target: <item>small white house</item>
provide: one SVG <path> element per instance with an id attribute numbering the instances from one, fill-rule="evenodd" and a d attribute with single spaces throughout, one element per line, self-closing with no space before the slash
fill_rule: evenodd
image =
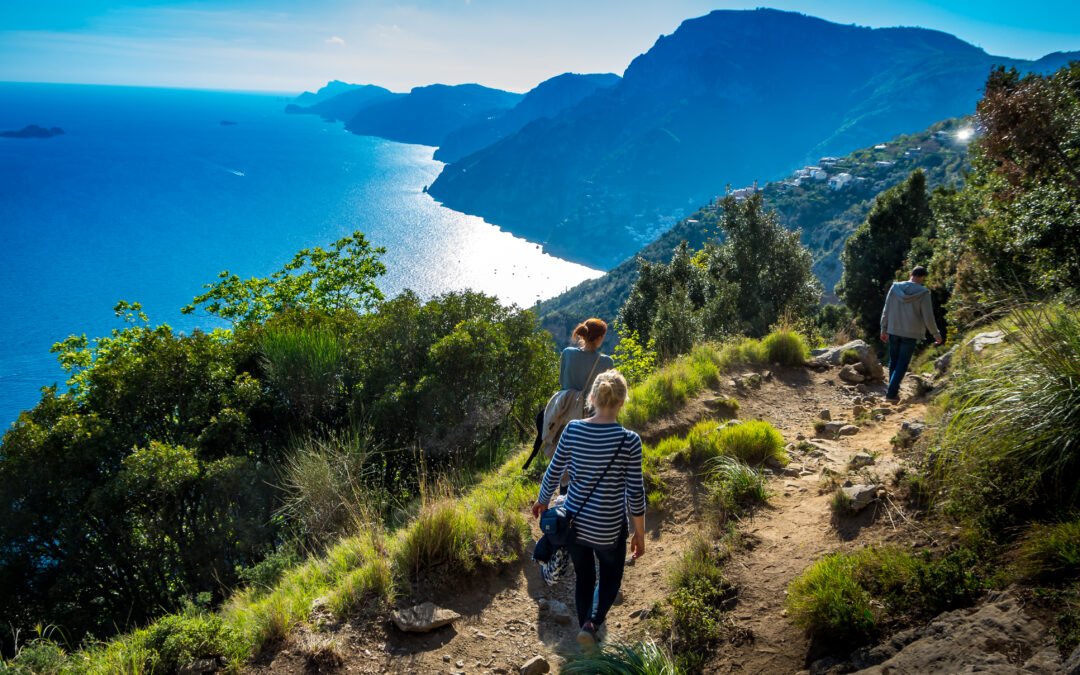
<path id="1" fill-rule="evenodd" d="M 894 165 L 894 161 L 883 160 L 879 160 L 874 163 L 878 167 L 886 168 L 890 167 Z"/>
<path id="2" fill-rule="evenodd" d="M 828 183 L 830 189 L 839 190 L 843 188 L 854 179 L 850 173 L 843 172 L 830 177 Z"/>
<path id="3" fill-rule="evenodd" d="M 807 167 L 809 173 L 809 177 L 815 180 L 821 181 L 828 179 L 828 174 L 825 170 L 820 167 L 813 166 L 815 167 Z"/>
<path id="4" fill-rule="evenodd" d="M 883 143 L 874 146 L 875 151 L 876 150 L 883 150 L 887 148 L 887 144 Z"/>

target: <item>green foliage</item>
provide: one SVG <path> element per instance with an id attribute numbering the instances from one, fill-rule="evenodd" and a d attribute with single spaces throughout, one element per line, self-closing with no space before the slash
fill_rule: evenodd
<path id="1" fill-rule="evenodd" d="M 872 609 L 872 597 L 857 583 L 855 559 L 840 552 L 826 556 L 808 568 L 789 585 L 786 605 L 793 622 L 816 638 L 840 645 L 861 645 L 875 633 L 877 626 Z"/>
<path id="2" fill-rule="evenodd" d="M 938 441 L 937 468 L 942 484 L 950 488 L 950 499 L 961 514 L 994 526 L 1010 524 L 992 513 L 998 509 L 1001 517 L 1021 518 L 1073 508 L 1080 498 L 1080 460 L 1075 450 L 1080 446 L 1080 314 L 1071 308 L 1037 307 L 1015 311 L 1010 320 L 1015 327 L 1005 347 L 983 357 L 962 374 L 949 397 L 944 429 Z"/>
<path id="3" fill-rule="evenodd" d="M 810 351 L 803 336 L 792 330 L 778 330 L 769 334 L 761 341 L 767 353 L 769 362 L 776 363 L 786 366 L 801 366 L 809 359 Z"/>
<path id="4" fill-rule="evenodd" d="M 631 386 L 638 384 L 655 371 L 656 367 L 657 356 L 655 339 L 651 339 L 646 345 L 642 345 L 639 335 L 635 332 L 631 331 L 621 335 L 621 339 L 615 348 L 613 356 L 614 365 L 623 375 Z M 616 325 L 615 330 L 621 333 L 620 328 Z"/>
<path id="5" fill-rule="evenodd" d="M 15 657 L 5 664 L 0 660 L 0 675 L 60 675 L 64 672 L 67 659 L 67 655 L 61 646 L 51 640 L 44 638 L 36 638 L 30 642 L 20 647 Z"/>
<path id="6" fill-rule="evenodd" d="M 882 626 L 905 619 L 924 619 L 974 601 L 986 588 L 980 560 L 984 557 L 972 549 L 962 548 L 949 551 L 939 558 L 933 558 L 928 553 L 914 554 L 897 547 L 870 547 L 847 553 L 836 553 L 826 556 L 808 568 L 789 585 L 787 606 L 794 622 L 814 637 L 839 647 L 851 648 L 863 644 L 876 635 Z"/>
<path id="7" fill-rule="evenodd" d="M 495 464 L 549 394 L 557 362 L 549 336 L 536 328 L 534 316 L 477 293 L 450 293 L 422 302 L 411 292 L 375 305 L 378 294 L 364 290 L 381 268 L 363 238 L 353 237 L 324 250 L 302 251 L 282 273 L 239 290 L 219 284 L 204 298 L 218 315 L 235 320 L 235 329 L 177 334 L 167 326 L 150 326 L 137 303 L 120 302 L 115 311 L 127 325 L 98 340 L 71 337 L 54 348 L 69 373 L 70 390 L 46 389 L 36 407 L 23 413 L 0 443 L 0 613 L 18 631 L 43 621 L 58 624 L 73 645 L 88 633 L 104 637 L 146 622 L 201 596 L 215 606 L 233 585 L 248 583 L 256 595 L 282 570 L 278 562 L 259 567 L 261 558 L 297 536 L 316 551 L 359 523 L 400 517 L 399 504 L 419 491 L 421 469 L 436 477 Z M 143 664 L 141 646 L 112 646 L 102 659 Z M 270 635 L 284 629 L 293 614 L 287 603 L 264 615 Z M 355 442 L 355 429 L 369 429 L 381 446 Z"/>
<path id="8" fill-rule="evenodd" d="M 766 503 L 770 497 L 765 476 L 745 463 L 733 457 L 719 455 L 708 462 L 707 467 L 711 497 L 721 513 L 721 520 L 725 520 L 729 515 L 737 514 L 750 507 Z"/>
<path id="9" fill-rule="evenodd" d="M 1080 573 L 1080 521 L 1075 520 L 1054 524 L 1033 524 L 1023 536 L 1018 551 L 1018 566 L 1020 574 L 1025 578 L 1059 583 Z"/>
<path id="10" fill-rule="evenodd" d="M 679 675 L 684 672 L 676 663 L 664 648 L 650 640 L 633 644 L 604 644 L 596 655 L 587 655 L 572 659 L 561 667 L 560 671 L 567 674 L 586 675 Z"/>
<path id="11" fill-rule="evenodd" d="M 207 291 L 197 297 L 181 311 L 188 315 L 201 306 L 210 314 L 237 323 L 259 323 L 290 308 L 332 312 L 346 309 L 363 312 L 373 309 L 383 297 L 375 281 L 386 272 L 385 266 L 379 259 L 386 249 L 372 246 L 361 232 L 357 231 L 351 235 L 334 242 L 328 250 L 318 247 L 300 250 L 289 263 L 266 278 L 243 279 L 226 271 L 220 273 L 218 282 L 206 285 Z"/>
<path id="12" fill-rule="evenodd" d="M 147 628 L 143 634 L 144 645 L 157 657 L 147 667 L 154 670 L 175 671 L 197 658 L 232 655 L 241 636 L 220 616 L 200 613 L 189 613 L 184 615 L 172 615 L 164 617 Z"/>
<path id="13" fill-rule="evenodd" d="M 700 339 L 717 339 L 736 334 L 762 336 L 782 317 L 797 318 L 810 316 L 820 296 L 820 286 L 812 274 L 810 253 L 799 244 L 798 236 L 779 225 L 774 214 L 764 211 L 760 196 L 739 202 L 730 196 L 721 202 L 719 225 L 725 237 L 723 245 L 708 243 L 695 253 L 684 244 L 679 246 L 667 265 L 642 260 L 638 278 L 619 315 L 620 322 L 646 340 L 655 339 L 657 352 L 663 361 L 685 353 Z"/>
<path id="14" fill-rule="evenodd" d="M 741 367 L 767 364 L 768 353 L 760 341 L 747 339 L 739 339 L 720 345 L 703 344 L 695 346 L 691 353 L 663 366 L 639 384 L 631 388 L 629 399 L 621 415 L 622 423 L 634 429 L 642 429 L 651 421 L 680 408 L 691 398 L 708 387 L 716 386 L 719 382 L 720 374 Z"/>
<path id="15" fill-rule="evenodd" d="M 786 464 L 789 460 L 784 449 L 784 441 L 782 435 L 768 422 L 761 420 L 750 420 L 720 428 L 716 433 L 716 443 L 725 455 L 735 458 L 752 465 L 759 465 L 771 459 L 781 464 Z"/>
<path id="16" fill-rule="evenodd" d="M 879 322 L 882 306 L 890 284 L 896 278 L 900 267 L 905 261 L 913 239 L 931 226 L 932 216 L 925 174 L 917 169 L 903 184 L 890 189 L 878 197 L 865 222 L 856 229 L 845 245 L 842 257 L 843 275 L 836 289 L 837 293 L 854 313 L 860 328 L 866 336 L 879 334 Z"/>
<path id="17" fill-rule="evenodd" d="M 700 668 L 710 649 L 722 636 L 725 625 L 725 610 L 730 608 L 735 596 L 735 590 L 724 579 L 720 565 L 721 559 L 708 540 L 698 535 L 672 571 L 671 580 L 674 591 L 668 599 L 671 613 L 670 626 L 672 650 L 680 667 L 691 671 Z"/>
<path id="18" fill-rule="evenodd" d="M 261 335 L 262 368 L 270 385 L 282 396 L 285 406 L 304 421 L 327 419 L 341 400 L 345 385 L 342 379 L 346 351 L 340 339 L 329 327 L 293 326 L 283 325 L 267 328 Z"/>

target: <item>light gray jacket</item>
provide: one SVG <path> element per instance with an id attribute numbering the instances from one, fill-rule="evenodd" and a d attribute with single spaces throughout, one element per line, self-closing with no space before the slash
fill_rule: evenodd
<path id="1" fill-rule="evenodd" d="M 928 330 L 938 341 L 941 337 L 941 333 L 935 321 L 930 291 L 925 287 L 912 281 L 893 282 L 887 296 L 880 320 L 882 333 L 921 340 L 925 338 Z"/>

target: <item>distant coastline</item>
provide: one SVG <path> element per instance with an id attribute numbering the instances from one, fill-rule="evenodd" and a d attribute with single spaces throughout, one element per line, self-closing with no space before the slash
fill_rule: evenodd
<path id="1" fill-rule="evenodd" d="M 34 124 L 26 126 L 19 130 L 15 131 L 0 131 L 0 138 L 37 139 L 46 139 L 65 134 L 64 130 L 58 127 L 45 128 Z"/>

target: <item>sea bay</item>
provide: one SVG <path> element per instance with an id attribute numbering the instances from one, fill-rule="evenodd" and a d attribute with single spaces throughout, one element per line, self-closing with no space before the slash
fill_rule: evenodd
<path id="1" fill-rule="evenodd" d="M 120 325 L 110 310 L 119 299 L 141 302 L 153 323 L 163 322 L 184 331 L 221 325 L 207 315 L 181 315 L 180 308 L 225 269 L 243 276 L 262 276 L 279 268 L 300 248 L 326 244 L 357 229 L 376 245 L 385 247 L 388 273 L 380 285 L 389 296 L 409 287 L 423 296 L 471 287 L 524 307 L 552 296 L 600 272 L 544 254 L 537 245 L 515 237 L 482 220 L 440 206 L 422 190 L 436 178 L 443 165 L 431 159 L 433 148 L 347 134 L 340 125 L 309 116 L 284 115 L 285 95 L 97 86 L 0 83 L 0 130 L 19 129 L 29 124 L 61 127 L 66 133 L 49 139 L 0 139 L 0 297 L 5 317 L 0 330 L 0 426 L 5 427 L 38 399 L 40 387 L 65 379 L 48 347 L 72 333 L 97 337 Z"/>

